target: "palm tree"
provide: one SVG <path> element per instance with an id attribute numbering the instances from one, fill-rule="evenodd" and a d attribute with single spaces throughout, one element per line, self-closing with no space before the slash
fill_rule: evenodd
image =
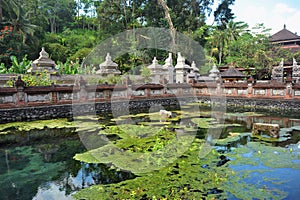
<path id="1" fill-rule="evenodd" d="M 26 13 L 24 9 L 20 6 L 18 6 L 18 11 L 16 14 L 16 18 L 12 20 L 11 21 L 12 26 L 18 31 L 20 31 L 20 32 L 23 37 L 23 43 L 25 43 L 28 37 L 29 36 L 33 36 L 36 28 L 37 28 L 37 26 L 33 24 L 30 23 L 28 19 L 28 13 Z"/>
<path id="2" fill-rule="evenodd" d="M 240 35 L 241 34 L 246 31 L 247 27 L 248 29 L 248 24 L 244 22 L 238 21 L 240 22 L 228 21 L 230 22 L 226 24 L 226 30 L 228 33 L 229 39 L 233 40 L 237 40 L 237 39 Z"/>
<path id="3" fill-rule="evenodd" d="M 20 31 L 20 33 L 23 37 L 23 42 L 24 44 L 29 35 L 33 36 L 34 33 L 37 26 L 30 23 L 28 19 L 28 13 L 26 13 L 20 2 L 15 0 L 0 0 L 0 22 L 2 22 L 4 17 L 3 16 L 3 10 L 5 10 L 8 17 L 4 20 L 12 26 L 13 26 L 14 30 L 19 31 Z"/>
<path id="4" fill-rule="evenodd" d="M 248 26 L 246 23 L 242 22 L 235 22 L 231 21 L 226 24 L 220 25 L 222 26 L 217 26 L 213 27 L 211 34 L 210 40 L 211 46 L 211 56 L 215 53 L 217 53 L 218 55 L 219 66 L 222 62 L 223 57 L 226 53 L 226 49 L 230 47 L 230 43 L 233 41 L 237 40 L 237 39 L 242 33 L 246 31 L 246 29 Z"/>
<path id="5" fill-rule="evenodd" d="M 11 18 L 12 14 L 17 12 L 18 8 L 18 6 L 15 0 L 0 0 L 0 24 L 3 20 L 3 9 L 7 12 L 8 16 L 8 18 Z"/>

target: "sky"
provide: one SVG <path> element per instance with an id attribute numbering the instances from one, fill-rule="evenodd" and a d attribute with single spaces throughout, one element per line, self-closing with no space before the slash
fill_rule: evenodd
<path id="1" fill-rule="evenodd" d="M 266 28 L 271 28 L 270 34 L 273 34 L 283 29 L 284 24 L 286 24 L 286 28 L 292 32 L 300 35 L 300 0 L 235 0 L 235 4 L 231 6 L 232 11 L 236 17 L 233 21 L 242 21 L 247 23 L 250 28 L 254 26 L 259 23 L 264 23 Z"/>

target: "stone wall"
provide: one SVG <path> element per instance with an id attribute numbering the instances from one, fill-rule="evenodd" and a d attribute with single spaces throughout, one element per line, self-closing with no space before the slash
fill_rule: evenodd
<path id="1" fill-rule="evenodd" d="M 148 111 L 151 106 L 156 105 L 160 105 L 166 108 L 170 107 L 170 106 L 179 108 L 186 103 L 193 102 L 195 101 L 195 97 L 186 96 L 184 97 L 178 97 L 158 98 L 146 99 L 122 100 L 110 102 L 111 101 L 101 102 L 97 102 L 70 104 L 57 105 L 41 106 L 5 109 L 1 109 L 0 116 L 0 123 L 19 121 L 37 120 L 59 118 L 73 118 L 73 116 L 86 115 L 93 115 L 103 113 L 113 113 L 115 117 L 119 115 L 130 114 L 142 110 Z M 295 100 L 261 99 L 234 98 L 230 97 L 222 98 L 218 97 L 198 96 L 197 100 L 208 106 L 215 106 L 214 111 L 219 105 L 223 111 L 226 105 L 228 109 L 232 109 L 236 108 L 241 109 L 251 109 L 252 111 L 259 110 L 264 110 L 268 112 L 300 112 L 300 106 L 299 101 Z"/>
<path id="2" fill-rule="evenodd" d="M 19 78 L 14 87 L 0 87 L 0 111 L 1 123 L 13 121 L 19 121 L 65 117 L 71 117 L 73 112 L 78 112 L 82 114 L 110 112 L 112 107 L 118 112 L 124 110 L 124 108 L 136 109 L 146 109 L 153 104 L 166 105 L 178 105 L 178 100 L 185 102 L 188 101 L 193 101 L 197 98 L 204 103 L 211 105 L 212 103 L 217 105 L 222 102 L 221 106 L 242 107 L 244 108 L 295 111 L 300 111 L 300 84 L 284 83 L 273 82 L 261 83 L 247 82 L 249 83 L 219 83 L 211 82 L 207 83 L 185 84 L 167 84 L 163 85 L 159 84 L 129 85 L 88 85 L 83 81 L 78 84 L 69 86 L 56 85 L 40 87 L 26 87 Z"/>

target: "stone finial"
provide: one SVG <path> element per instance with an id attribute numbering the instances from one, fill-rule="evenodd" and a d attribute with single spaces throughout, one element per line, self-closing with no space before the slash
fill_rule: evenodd
<path id="1" fill-rule="evenodd" d="M 164 69 L 163 69 L 162 65 L 159 64 L 155 56 L 154 58 L 151 65 L 148 66 L 149 71 L 150 69 L 151 75 L 151 79 L 152 83 L 156 83 L 157 84 L 161 82 L 162 80 L 163 82 L 163 77 L 162 77 L 164 73 L 163 74 Z"/>
<path id="2" fill-rule="evenodd" d="M 178 52 L 177 63 L 175 67 L 176 70 L 189 70 L 190 68 L 190 66 L 186 64 L 185 63 L 185 59 L 181 54 L 181 52 Z"/>
<path id="3" fill-rule="evenodd" d="M 216 78 L 219 74 L 220 72 L 217 68 L 217 67 L 215 63 L 212 68 L 209 72 L 209 74 L 210 72 L 209 77 Z"/>
<path id="4" fill-rule="evenodd" d="M 178 52 L 177 64 L 185 64 L 185 59 L 181 54 L 181 52 Z"/>
<path id="5" fill-rule="evenodd" d="M 199 70 L 196 66 L 196 64 L 194 60 L 191 65 L 192 70 L 195 72 L 199 72 Z"/>
<path id="6" fill-rule="evenodd" d="M 217 67 L 215 63 L 210 71 L 210 73 L 219 73 L 219 69 L 218 71 Z"/>
<path id="7" fill-rule="evenodd" d="M 155 56 L 152 62 L 155 66 L 156 65 L 158 64 L 157 58 Z"/>
<path id="8" fill-rule="evenodd" d="M 293 66 L 297 66 L 297 62 L 295 58 L 293 58 Z"/>
<path id="9" fill-rule="evenodd" d="M 101 66 L 99 67 L 109 68 L 110 67 L 115 68 L 113 67 L 118 67 L 118 64 L 112 61 L 112 59 L 109 52 L 108 54 L 107 52 L 106 58 L 105 56 L 105 61 L 99 65 Z"/>
<path id="10" fill-rule="evenodd" d="M 151 65 L 148 66 L 148 68 L 153 70 L 155 69 L 158 70 L 156 69 L 161 69 L 162 67 L 158 62 L 156 57 L 154 57 L 154 58 Z"/>
<path id="11" fill-rule="evenodd" d="M 165 60 L 165 66 L 172 66 L 172 53 L 169 53 L 169 57 Z"/>
<path id="12" fill-rule="evenodd" d="M 49 56 L 47 52 L 46 52 L 44 47 L 42 47 L 42 49 L 40 53 L 38 54 L 40 55 L 39 59 L 45 58 L 49 58 Z"/>

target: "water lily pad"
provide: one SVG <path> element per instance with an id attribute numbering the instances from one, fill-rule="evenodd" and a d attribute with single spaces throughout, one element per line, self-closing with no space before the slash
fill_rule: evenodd
<path id="1" fill-rule="evenodd" d="M 199 128 L 210 128 L 210 124 L 216 119 L 212 118 L 193 118 L 191 121 L 196 124 Z"/>

